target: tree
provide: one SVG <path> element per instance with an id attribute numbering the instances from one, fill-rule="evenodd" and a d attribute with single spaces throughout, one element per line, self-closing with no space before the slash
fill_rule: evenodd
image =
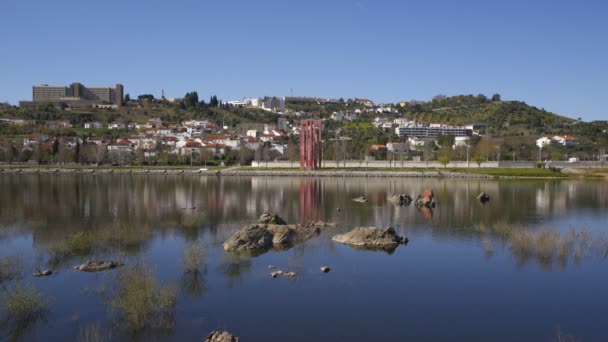
<path id="1" fill-rule="evenodd" d="M 124 97 L 124 102 L 127 103 L 131 101 L 131 99 L 129 93 L 127 93 Z"/>
<path id="2" fill-rule="evenodd" d="M 450 160 L 450 158 L 446 156 L 441 156 L 438 158 L 438 162 L 446 168 L 447 168 L 447 164 L 449 164 Z"/>
<path id="3" fill-rule="evenodd" d="M 100 144 L 95 146 L 95 161 L 97 165 L 98 165 L 102 164 L 105 158 L 107 153 L 107 149 L 106 145 Z"/>
<path id="4" fill-rule="evenodd" d="M 481 166 L 482 163 L 487 161 L 487 159 L 483 156 L 475 156 L 470 159 L 474 162 L 477 163 L 478 167 L 482 167 Z"/>
<path id="5" fill-rule="evenodd" d="M 184 105 L 189 108 L 193 108 L 197 107 L 199 100 L 199 99 L 198 95 L 196 91 L 186 93 L 183 99 Z"/>
<path id="6" fill-rule="evenodd" d="M 501 100 L 501 95 L 497 93 L 493 94 L 493 95 L 491 99 L 492 102 L 500 102 Z"/>
<path id="7" fill-rule="evenodd" d="M 155 98 L 154 97 L 152 94 L 143 94 L 138 96 L 138 100 L 147 100 L 154 101 Z"/>
<path id="8" fill-rule="evenodd" d="M 214 95 L 210 97 L 209 106 L 212 107 L 218 107 L 219 103 L 219 101 L 216 95 Z"/>

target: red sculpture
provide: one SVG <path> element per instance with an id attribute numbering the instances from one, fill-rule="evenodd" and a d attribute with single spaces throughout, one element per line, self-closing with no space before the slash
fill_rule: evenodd
<path id="1" fill-rule="evenodd" d="M 305 168 L 310 170 L 320 168 L 322 159 L 322 120 L 302 120 L 300 123 L 300 164 L 301 168 Z"/>

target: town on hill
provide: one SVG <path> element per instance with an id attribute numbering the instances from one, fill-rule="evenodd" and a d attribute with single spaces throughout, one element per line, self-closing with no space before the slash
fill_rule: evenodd
<path id="1" fill-rule="evenodd" d="M 180 98 L 155 97 L 149 93 L 131 97 L 120 83 L 114 87 L 88 88 L 79 82 L 67 86 L 33 86 L 33 100 L 21 102 L 19 106 L 0 104 L 0 163 L 43 165 L 47 164 L 126 165 L 251 165 L 252 161 L 298 161 L 300 157 L 299 122 L 305 119 L 317 119 L 323 122 L 322 148 L 324 160 L 365 160 L 438 161 L 444 164 L 454 161 L 472 160 L 482 161 L 605 161 L 608 144 L 608 121 L 587 122 L 562 116 L 516 101 L 503 101 L 499 94 L 486 95 L 437 96 L 428 101 L 404 101 L 392 104 L 377 104 L 366 98 L 333 99 L 312 97 L 282 97 L 270 96 L 229 101 L 212 96 L 207 100 L 201 99 L 196 91 L 189 92 Z"/>

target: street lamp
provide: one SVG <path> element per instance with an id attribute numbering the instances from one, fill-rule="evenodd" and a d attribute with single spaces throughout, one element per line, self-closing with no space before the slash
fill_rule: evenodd
<path id="1" fill-rule="evenodd" d="M 467 168 L 471 167 L 470 166 L 470 159 L 469 157 L 470 145 L 468 144 L 465 145 L 467 149 Z"/>

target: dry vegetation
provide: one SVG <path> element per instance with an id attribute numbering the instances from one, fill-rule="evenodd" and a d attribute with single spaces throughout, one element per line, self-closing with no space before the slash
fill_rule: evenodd
<path id="1" fill-rule="evenodd" d="M 125 325 L 129 333 L 136 333 L 145 329 L 157 329 L 165 331 L 170 331 L 174 325 L 174 310 L 176 303 L 176 297 L 175 292 L 172 288 L 159 286 L 156 282 L 150 268 L 141 264 L 136 264 L 134 266 L 123 268 L 118 275 L 116 281 L 116 288 L 109 303 L 111 307 L 117 311 Z"/>
<path id="2" fill-rule="evenodd" d="M 21 277 L 21 263 L 18 257 L 14 256 L 8 256 L 0 259 L 0 284 L 4 281 L 8 281 L 18 279 Z"/>
<path id="3" fill-rule="evenodd" d="M 520 264 L 530 260 L 535 260 L 545 267 L 551 267 L 555 262 L 562 267 L 566 266 L 569 260 L 579 263 L 584 256 L 605 258 L 608 254 L 608 238 L 601 234 L 593 234 L 587 229 L 578 230 L 571 229 L 564 233 L 546 228 L 537 231 L 524 228 L 520 225 L 513 225 L 504 222 L 491 225 L 476 225 L 473 230 L 482 235 L 489 235 L 507 243 L 511 251 Z M 487 255 L 492 250 L 490 241 L 484 239 L 483 246 Z"/>
<path id="4" fill-rule="evenodd" d="M 140 247 L 152 234 L 150 230 L 145 228 L 138 228 L 128 225 L 118 225 L 116 226 L 105 227 L 87 231 L 74 233 L 59 243 L 50 248 L 49 252 L 50 256 L 50 263 L 56 265 L 61 263 L 75 256 L 85 256 L 97 252 L 106 252 L 111 251 L 136 249 Z"/>
<path id="5" fill-rule="evenodd" d="M 32 326 L 39 320 L 45 318 L 48 311 L 49 301 L 39 292 L 31 285 L 24 285 L 19 283 L 11 287 L 3 287 L 0 293 L 0 309 L 1 307 L 0 331 L 8 332 L 16 341 L 22 333 Z"/>

